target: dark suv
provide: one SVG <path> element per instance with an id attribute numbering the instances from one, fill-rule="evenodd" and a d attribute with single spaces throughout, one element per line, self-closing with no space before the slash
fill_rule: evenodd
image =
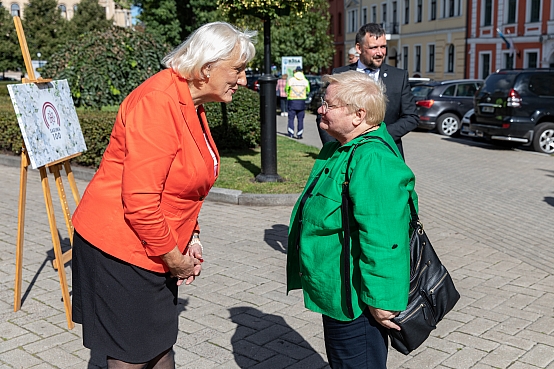
<path id="1" fill-rule="evenodd" d="M 554 69 L 517 69 L 515 70 L 500 70 L 488 76 L 483 87 L 475 96 L 475 117 L 469 128 L 476 136 L 507 143 L 509 145 L 532 145 L 535 151 L 550 154 L 554 154 Z"/>
<path id="2" fill-rule="evenodd" d="M 415 98 L 417 110 L 420 120 L 418 127 L 424 129 L 432 130 L 436 128 L 439 133 L 443 135 L 450 136 L 457 134 L 461 126 L 461 119 L 467 111 L 473 108 L 473 97 L 478 88 L 483 84 L 483 80 L 471 79 L 462 79 L 460 80 L 452 80 L 421 83 L 412 87 L 412 92 Z"/>

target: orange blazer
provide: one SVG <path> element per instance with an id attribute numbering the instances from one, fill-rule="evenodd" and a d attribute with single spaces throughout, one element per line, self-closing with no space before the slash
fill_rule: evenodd
<path id="1" fill-rule="evenodd" d="M 219 164 L 219 155 L 209 130 L 203 107 L 195 109 L 187 82 L 168 68 L 158 73 L 136 88 L 121 104 L 109 143 L 98 170 L 86 189 L 72 219 L 76 231 L 94 246 L 119 259 L 155 272 L 167 272 L 168 269 L 159 256 L 168 252 L 176 246 L 183 252 L 187 245 L 194 230 L 198 228 L 197 218 L 204 199 L 216 180 L 218 173 L 214 173 L 214 162 L 206 142 L 207 139 Z"/>

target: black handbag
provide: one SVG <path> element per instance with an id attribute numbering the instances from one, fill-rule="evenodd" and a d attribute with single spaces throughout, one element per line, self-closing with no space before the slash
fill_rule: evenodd
<path id="1" fill-rule="evenodd" d="M 410 240 L 410 284 L 407 309 L 391 320 L 401 328 L 400 332 L 390 328 L 389 333 L 392 347 L 406 355 L 420 346 L 429 336 L 431 332 L 442 319 L 455 305 L 460 297 L 448 272 L 436 254 L 426 234 L 420 221 L 412 199 L 410 197 L 409 202 L 411 214 L 410 224 L 412 232 Z M 353 319 L 350 273 L 350 240 L 349 217 L 350 199 L 348 193 L 349 179 L 348 174 L 351 159 L 358 145 L 354 146 L 348 160 L 342 191 L 342 215 L 344 235 L 343 252 L 344 262 L 347 310 Z M 380 140 L 396 155 L 391 146 L 380 137 L 368 136 L 367 138 Z"/>

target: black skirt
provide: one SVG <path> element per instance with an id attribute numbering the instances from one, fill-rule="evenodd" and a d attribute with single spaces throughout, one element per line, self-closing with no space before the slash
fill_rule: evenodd
<path id="1" fill-rule="evenodd" d="M 92 245 L 75 232 L 73 242 L 72 273 L 73 309 L 73 321 L 82 325 L 84 346 L 106 356 L 129 363 L 146 363 L 175 344 L 178 332 L 177 279 L 171 277 L 169 273 L 157 273 L 137 267 L 108 255 Z"/>

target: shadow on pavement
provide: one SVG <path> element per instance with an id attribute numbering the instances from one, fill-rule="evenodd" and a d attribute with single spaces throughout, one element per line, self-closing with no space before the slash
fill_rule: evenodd
<path id="1" fill-rule="evenodd" d="M 55 261 L 55 256 L 53 247 L 47 251 L 45 260 L 42 262 L 22 296 L 21 301 L 21 306 L 23 306 L 25 301 L 30 293 L 33 287 L 45 266 L 50 262 L 50 265 L 54 259 Z M 58 230 L 58 236 L 60 240 L 61 248 L 63 253 L 69 250 L 71 246 L 69 238 L 62 238 Z M 66 265 L 68 264 L 71 266 L 70 260 Z M 70 293 L 71 296 L 71 290 Z"/>
<path id="2" fill-rule="evenodd" d="M 288 232 L 289 226 L 282 224 L 274 224 L 271 229 L 266 229 L 264 232 L 264 241 L 270 246 L 274 249 L 283 253 L 287 253 L 287 248 Z"/>
<path id="3" fill-rule="evenodd" d="M 544 201 L 551 206 L 554 206 L 554 197 L 546 197 L 545 196 Z"/>
<path id="4" fill-rule="evenodd" d="M 288 325 L 282 317 L 270 314 L 266 314 L 254 308 L 243 306 L 229 309 L 231 320 L 238 325 L 231 339 L 235 361 L 240 368 L 248 368 L 252 367 L 261 368 L 319 368 L 327 367 L 327 364 L 303 337 Z"/>

